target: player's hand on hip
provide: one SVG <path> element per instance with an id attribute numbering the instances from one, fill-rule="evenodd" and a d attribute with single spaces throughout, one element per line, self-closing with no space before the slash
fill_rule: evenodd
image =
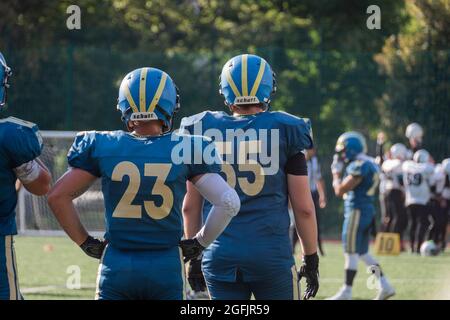
<path id="1" fill-rule="evenodd" d="M 194 292 L 202 292 L 206 290 L 206 285 L 204 277 L 202 272 L 201 265 L 201 257 L 197 257 L 199 258 L 194 259 L 189 262 L 188 271 L 188 281 L 191 287 Z"/>
<path id="2" fill-rule="evenodd" d="M 91 236 L 87 236 L 89 237 L 80 245 L 80 248 L 89 256 L 98 259 L 100 259 L 107 244 L 107 241 L 105 240 L 98 239 Z"/>
<path id="3" fill-rule="evenodd" d="M 200 244 L 196 238 L 191 238 L 193 239 L 187 239 L 181 240 L 179 243 L 180 248 L 181 246 L 183 257 L 184 255 L 184 261 L 185 263 L 191 260 L 198 258 L 201 254 L 205 248 Z"/>
<path id="4" fill-rule="evenodd" d="M 304 277 L 306 281 L 307 286 L 302 300 L 307 300 L 311 298 L 311 297 L 315 297 L 318 291 L 319 287 L 319 258 L 316 252 L 311 255 L 307 255 L 303 257 L 303 263 L 300 269 L 299 274 L 300 279 Z"/>

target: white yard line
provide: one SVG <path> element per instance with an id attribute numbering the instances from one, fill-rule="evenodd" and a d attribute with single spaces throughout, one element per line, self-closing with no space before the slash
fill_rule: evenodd
<path id="1" fill-rule="evenodd" d="M 62 285 L 51 285 L 47 286 L 43 286 L 33 287 L 21 288 L 20 292 L 21 291 L 24 294 L 29 294 L 46 292 L 54 290 L 62 289 L 71 290 L 78 290 L 76 289 L 69 289 Z M 95 284 L 81 284 L 81 289 L 94 289 L 96 288 Z"/>
<path id="2" fill-rule="evenodd" d="M 435 278 L 431 279 L 421 278 L 408 278 L 392 279 L 388 279 L 393 283 L 398 283 L 415 285 L 418 283 L 435 283 L 440 284 L 445 283 L 450 281 L 448 278 Z M 29 294 L 46 292 L 54 290 L 62 289 L 73 290 L 78 290 L 76 289 L 68 289 L 64 286 L 60 285 L 61 286 L 55 285 L 49 285 L 47 286 L 43 286 L 22 288 L 21 292 L 25 294 Z M 325 283 L 341 283 L 343 280 L 343 278 L 324 278 L 320 278 L 320 282 Z M 91 284 L 82 284 L 80 289 L 95 289 L 95 283 Z M 355 281 L 366 281 L 366 278 L 360 278 Z"/>

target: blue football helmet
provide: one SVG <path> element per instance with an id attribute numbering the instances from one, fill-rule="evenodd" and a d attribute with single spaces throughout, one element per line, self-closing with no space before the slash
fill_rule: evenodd
<path id="1" fill-rule="evenodd" d="M 367 153 L 367 147 L 365 139 L 363 135 L 359 133 L 354 131 L 350 131 L 343 134 L 339 137 L 336 144 L 335 151 L 343 156 L 345 161 L 351 161 L 355 160 L 357 156 L 361 153 Z"/>
<path id="2" fill-rule="evenodd" d="M 122 113 L 122 120 L 129 131 L 129 121 L 138 121 L 159 120 L 163 121 L 163 131 L 166 132 L 172 130 L 173 117 L 180 107 L 180 101 L 178 89 L 169 75 L 165 72 L 156 68 L 144 67 L 135 70 L 127 74 L 120 85 L 117 109 Z"/>
<path id="3" fill-rule="evenodd" d="M 258 56 L 250 54 L 243 54 L 234 57 L 224 64 L 220 78 L 220 88 L 219 92 L 225 99 L 225 104 L 228 106 L 234 105 L 239 106 L 262 104 L 266 109 L 270 106 L 271 97 L 276 91 L 276 80 L 275 75 L 270 66 L 264 59 Z"/>
<path id="4" fill-rule="evenodd" d="M 4 109 L 6 105 L 7 99 L 7 90 L 9 86 L 8 80 L 12 73 L 11 69 L 8 67 L 5 59 L 1 52 L 0 53 L 0 111 Z"/>

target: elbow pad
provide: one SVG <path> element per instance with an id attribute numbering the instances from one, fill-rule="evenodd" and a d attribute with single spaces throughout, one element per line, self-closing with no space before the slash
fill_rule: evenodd
<path id="1" fill-rule="evenodd" d="M 200 194 L 214 206 L 218 208 L 222 208 L 222 211 L 232 217 L 236 216 L 240 209 L 240 199 L 236 191 L 232 188 L 224 181 L 220 175 L 216 174 L 209 173 L 203 175 L 195 184 L 196 189 L 200 192 Z"/>
<path id="2" fill-rule="evenodd" d="M 219 174 L 204 174 L 195 184 L 195 186 L 202 196 L 212 204 L 212 207 L 208 215 L 208 217 L 204 225 L 195 237 L 203 247 L 207 247 L 223 232 L 234 216 L 236 216 L 240 208 L 240 200 L 235 190 L 230 187 Z"/>
<path id="3" fill-rule="evenodd" d="M 221 202 L 221 206 L 224 207 L 226 213 L 232 217 L 236 216 L 240 209 L 240 205 L 241 205 L 239 197 L 234 189 L 230 188 L 229 190 L 225 192 L 222 196 Z"/>
<path id="4" fill-rule="evenodd" d="M 32 182 L 36 180 L 39 176 L 40 172 L 40 167 L 36 160 L 32 160 L 30 161 L 25 163 L 13 169 L 13 170 L 16 175 L 16 176 L 22 183 L 27 184 Z"/>

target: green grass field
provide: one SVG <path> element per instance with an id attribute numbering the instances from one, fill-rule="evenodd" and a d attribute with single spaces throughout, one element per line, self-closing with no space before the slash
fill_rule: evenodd
<path id="1" fill-rule="evenodd" d="M 67 238 L 57 237 L 50 238 L 32 237 L 16 237 L 16 248 L 21 289 L 26 299 L 93 299 L 95 290 L 95 284 L 98 265 L 97 261 L 88 257 Z M 425 258 L 405 253 L 397 257 L 377 257 L 388 277 L 396 288 L 397 294 L 393 299 L 450 299 L 450 252 L 437 257 L 429 257 Z M 323 299 L 334 294 L 341 286 L 343 279 L 343 258 L 341 246 L 337 243 L 326 242 L 324 248 L 327 255 L 321 259 L 320 269 L 321 277 L 321 285 L 317 299 Z M 369 276 L 364 265 L 360 263 L 354 289 L 354 299 L 371 299 L 376 295 L 376 291 L 367 288 L 367 280 Z M 66 282 L 69 276 L 68 268 L 73 265 L 79 266 L 81 273 L 81 289 L 66 289 Z"/>

